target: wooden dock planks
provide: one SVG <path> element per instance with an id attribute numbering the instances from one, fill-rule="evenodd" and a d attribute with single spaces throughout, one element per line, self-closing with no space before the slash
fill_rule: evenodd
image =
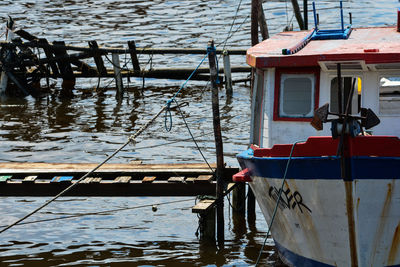
<path id="1" fill-rule="evenodd" d="M 22 183 L 34 183 L 38 176 L 29 176 L 25 177 L 22 181 Z"/>
<path id="2" fill-rule="evenodd" d="M 212 208 L 216 201 L 217 200 L 204 199 L 206 200 L 203 200 L 199 201 L 196 205 L 192 207 L 192 213 L 204 213 L 208 211 L 208 210 Z"/>
<path id="3" fill-rule="evenodd" d="M 155 181 L 156 177 L 157 176 L 146 176 L 142 179 L 142 183 L 151 183 Z"/>
<path id="4" fill-rule="evenodd" d="M 121 176 L 117 177 L 114 181 L 114 183 L 118 183 L 123 184 L 129 183 L 129 181 L 130 181 L 132 177 L 130 176 Z"/>
<path id="5" fill-rule="evenodd" d="M 12 178 L 12 176 L 10 175 L 3 175 L 5 176 L 0 176 L 0 183 L 8 183 L 6 182 Z"/>
<path id="6" fill-rule="evenodd" d="M 97 177 L 88 177 L 86 178 L 79 183 L 86 184 L 99 183 L 102 179 L 103 178 Z"/>
<path id="7" fill-rule="evenodd" d="M 215 195 L 215 182 L 209 179 L 212 175 L 207 165 L 203 164 L 151 164 L 147 165 L 139 164 L 105 164 L 89 177 L 86 178 L 82 181 L 67 194 L 69 196 L 182 196 Z M 0 163 L 0 176 L 4 177 L 0 183 L 0 196 L 53 196 L 59 193 L 60 191 L 76 181 L 92 169 L 98 165 L 96 164 L 48 163 Z M 239 170 L 236 168 L 227 169 L 230 176 Z M 226 179 L 231 179 L 228 175 Z"/>
<path id="8" fill-rule="evenodd" d="M 212 182 L 213 176 L 214 175 L 201 175 L 197 177 L 194 181 L 196 183 L 208 183 Z"/>

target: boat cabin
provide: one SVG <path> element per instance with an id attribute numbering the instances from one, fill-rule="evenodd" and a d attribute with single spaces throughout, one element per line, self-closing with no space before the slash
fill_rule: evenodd
<path id="1" fill-rule="evenodd" d="M 340 101 L 344 107 L 352 87 L 354 87 L 350 111 L 351 115 L 360 116 L 360 108 L 369 108 L 380 118 L 380 124 L 370 129 L 368 133 L 374 135 L 390 135 L 400 137 L 400 33 L 397 27 L 353 28 L 348 27 L 344 39 L 315 38 L 315 31 L 285 32 L 280 33 L 247 50 L 247 63 L 256 70 L 253 89 L 251 142 L 264 147 L 271 147 L 275 144 L 292 143 L 301 140 L 305 140 L 310 136 L 332 136 L 330 126 L 326 124 L 322 131 L 318 131 L 310 125 L 316 109 L 329 102 L 329 110 L 333 113 L 343 113 L 343 110 L 338 110 Z M 341 94 L 337 94 L 340 87 Z"/>

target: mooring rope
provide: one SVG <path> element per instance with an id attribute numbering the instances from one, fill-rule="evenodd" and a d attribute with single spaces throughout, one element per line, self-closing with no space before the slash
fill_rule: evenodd
<path id="1" fill-rule="evenodd" d="M 197 199 L 190 199 L 178 200 L 176 201 L 162 202 L 137 206 L 122 208 L 107 210 L 97 212 L 79 213 L 81 214 L 68 215 L 60 217 L 51 218 L 25 222 L 19 223 L 16 225 L 24 225 L 38 223 L 51 221 L 67 219 L 86 216 L 103 215 L 114 212 L 144 208 L 148 207 L 165 205 L 178 203 L 192 201 Z M 6 226 L 0 226 L 1 227 L 8 227 Z"/>
<path id="2" fill-rule="evenodd" d="M 180 108 L 176 99 L 174 99 L 174 102 L 177 104 L 178 110 L 191 137 L 191 138 L 206 164 L 207 164 L 209 168 L 213 173 L 214 176 L 215 174 L 215 170 L 213 170 L 206 158 L 202 152 L 198 144 L 193 135 L 187 122 L 181 109 Z"/>
<path id="3" fill-rule="evenodd" d="M 258 266 L 263 251 L 270 232 L 270 230 L 273 224 L 277 211 L 280 201 L 283 190 L 284 185 L 286 180 L 286 177 L 290 162 L 291 161 L 294 149 L 297 143 L 303 142 L 305 141 L 297 141 L 292 146 L 288 161 L 287 162 L 282 181 L 281 186 L 279 190 L 277 201 L 272 215 L 270 223 L 269 222 L 267 233 L 262 246 L 259 253 L 255 266 Z"/>
<path id="4" fill-rule="evenodd" d="M 172 127 L 172 117 L 171 113 L 170 108 L 171 103 L 175 100 L 176 97 L 182 90 L 190 80 L 197 71 L 201 65 L 205 60 L 208 56 L 209 52 L 207 50 L 207 54 L 202 58 L 200 62 L 190 75 L 181 86 L 177 92 L 175 93 L 171 99 L 167 101 L 166 107 L 165 118 L 165 123 L 164 121 L 166 131 L 169 132 L 171 131 Z M 167 121 L 169 118 L 169 126 L 167 126 Z"/>
<path id="5" fill-rule="evenodd" d="M 119 148 L 117 149 L 101 163 L 94 168 L 79 179 L 74 183 L 73 183 L 65 189 L 55 196 L 36 209 L 15 222 L 6 227 L 1 230 L 0 229 L 0 234 L 4 232 L 14 226 L 31 216 L 51 203 L 67 192 L 69 191 L 77 185 L 84 179 L 94 172 L 107 162 L 112 158 L 119 152 L 124 148 L 131 142 L 133 142 L 136 138 L 138 136 L 151 125 L 154 121 L 166 108 L 166 106 L 162 107 L 159 112 L 155 115 L 143 126 L 134 134 L 130 136 L 126 142 Z"/>

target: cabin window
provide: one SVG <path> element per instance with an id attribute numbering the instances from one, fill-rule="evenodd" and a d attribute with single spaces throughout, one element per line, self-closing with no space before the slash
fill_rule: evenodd
<path id="1" fill-rule="evenodd" d="M 348 97 L 351 91 L 353 85 L 354 83 L 354 91 L 352 99 L 352 105 L 351 103 L 349 114 L 356 114 L 360 112 L 361 104 L 362 81 L 361 77 L 343 77 L 341 80 L 341 85 L 342 91 L 341 95 L 342 101 L 342 113 L 346 113 L 345 112 Z M 338 78 L 336 77 L 331 80 L 330 99 L 330 111 L 335 113 L 339 113 L 339 108 L 338 101 L 339 97 L 338 90 Z"/>
<path id="2" fill-rule="evenodd" d="M 394 114 L 399 115 L 400 113 L 400 76 L 394 77 L 381 77 L 379 87 L 379 113 L 385 115 L 390 115 Z"/>
<path id="3" fill-rule="evenodd" d="M 319 89 L 319 78 L 320 68 L 300 68 L 292 69 L 277 69 L 275 75 L 275 90 L 274 113 L 274 120 L 291 121 L 309 121 L 313 118 L 314 110 L 318 107 Z"/>
<path id="4" fill-rule="evenodd" d="M 281 117 L 313 117 L 314 91 L 314 79 L 313 75 L 299 74 L 283 74 L 281 77 L 281 90 L 280 105 L 280 109 L 279 113 Z"/>

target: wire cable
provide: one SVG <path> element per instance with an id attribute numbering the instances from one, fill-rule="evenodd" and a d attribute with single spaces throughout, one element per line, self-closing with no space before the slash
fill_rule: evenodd
<path id="1" fill-rule="evenodd" d="M 59 220 L 74 218 L 86 216 L 103 215 L 114 212 L 144 208 L 148 207 L 165 205 L 183 202 L 192 201 L 196 199 L 184 199 L 186 200 L 181 200 L 165 202 L 156 203 L 137 206 L 122 208 L 107 210 L 96 212 L 83 213 L 71 215 L 68 215 L 60 217 L 51 218 L 25 222 L 18 223 L 17 225 L 24 225 L 37 223 L 44 222 Z M 0 226 L 1 227 L 8 227 L 3 225 L 4 226 Z"/>

